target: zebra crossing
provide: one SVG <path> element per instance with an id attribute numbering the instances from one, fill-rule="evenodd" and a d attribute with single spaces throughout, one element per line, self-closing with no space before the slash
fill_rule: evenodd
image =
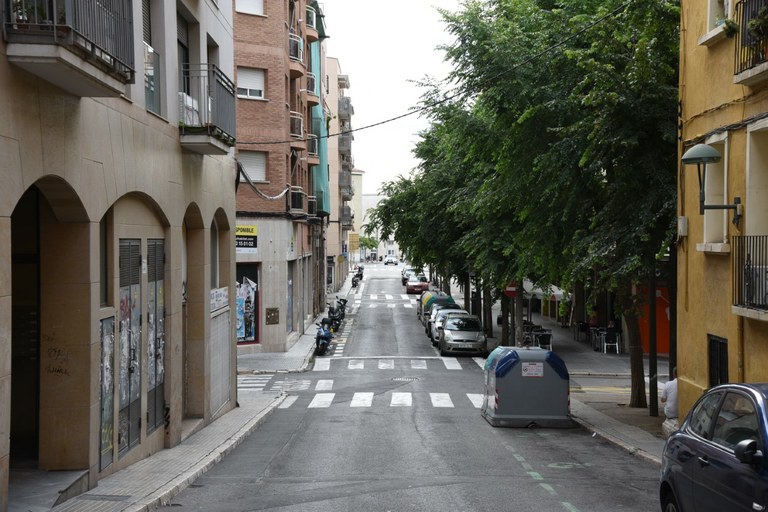
<path id="1" fill-rule="evenodd" d="M 333 407 L 364 409 L 376 407 L 405 408 L 420 407 L 446 409 L 457 409 L 462 408 L 479 409 L 483 402 L 483 393 L 458 393 L 453 396 L 449 393 L 437 392 L 422 393 L 410 392 L 388 392 L 377 394 L 368 391 L 337 393 L 328 391 L 316 393 L 310 396 L 304 395 L 290 395 L 277 407 L 283 409 L 302 407 L 308 409 L 327 409 Z"/>
<path id="2" fill-rule="evenodd" d="M 361 358 L 343 357 L 336 358 L 316 358 L 312 371 L 330 371 L 331 361 L 335 361 L 334 366 L 341 365 L 349 370 L 363 370 L 367 369 L 388 370 L 402 369 L 421 370 L 426 370 L 431 367 L 436 369 L 459 370 L 478 367 L 484 369 L 486 359 L 481 357 L 465 358 L 460 359 L 449 357 L 410 358 L 406 357 L 389 358 L 385 357 L 365 357 Z"/>
<path id="3" fill-rule="evenodd" d="M 359 309 L 364 307 L 370 309 L 374 309 L 380 307 L 393 308 L 402 307 L 407 309 L 411 309 L 416 307 L 418 303 L 418 295 L 408 294 L 364 294 L 361 289 L 354 296 L 354 302 L 349 308 L 349 312 L 352 314 L 358 313 Z"/>

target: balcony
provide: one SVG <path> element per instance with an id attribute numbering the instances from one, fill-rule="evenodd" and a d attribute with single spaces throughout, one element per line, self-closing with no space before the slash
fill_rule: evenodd
<path id="1" fill-rule="evenodd" d="M 350 171 L 354 169 L 354 159 L 352 155 L 343 155 L 341 159 L 341 164 L 342 170 L 345 170 Z"/>
<path id="2" fill-rule="evenodd" d="M 768 235 L 758 235 L 756 236 L 734 236 L 732 241 L 733 253 L 733 309 L 735 314 L 760 320 L 768 321 Z"/>
<path id="3" fill-rule="evenodd" d="M 3 22 L 5 38 L 8 44 L 6 50 L 8 61 L 78 97 L 117 97 L 125 93 L 125 85 L 134 82 L 134 56 L 131 0 L 106 0 L 96 3 L 86 0 L 2 0 L 4 17 Z"/>
<path id="4" fill-rule="evenodd" d="M 299 78 L 304 75 L 305 71 L 304 62 L 304 42 L 302 37 L 292 33 L 289 36 L 289 43 L 290 77 L 293 79 Z"/>
<path id="5" fill-rule="evenodd" d="M 307 214 L 305 207 L 305 197 L 306 195 L 302 187 L 296 186 L 291 186 L 289 196 L 289 214 L 295 219 L 299 219 L 306 218 Z"/>
<path id="6" fill-rule="evenodd" d="M 339 153 L 343 156 L 347 155 L 351 155 L 351 148 L 352 134 L 343 134 L 339 136 L 338 147 Z"/>
<path id="7" fill-rule="evenodd" d="M 338 112 L 338 116 L 340 121 L 349 121 L 354 113 L 354 109 L 351 102 L 351 98 L 343 96 L 339 98 Z"/>
<path id="8" fill-rule="evenodd" d="M 768 79 L 768 32 L 754 25 L 762 20 L 762 24 L 766 23 L 765 19 L 768 14 L 768 7 L 763 0 L 740 0 L 735 7 L 735 21 L 740 27 L 735 36 L 734 83 L 749 86 L 755 86 Z"/>
<path id="9" fill-rule="evenodd" d="M 161 116 L 161 101 L 162 91 L 161 86 L 162 82 L 161 75 L 161 59 L 159 53 L 146 43 L 144 43 L 144 72 L 145 94 L 145 103 L 146 109 Z"/>
<path id="10" fill-rule="evenodd" d="M 317 135 L 313 134 L 308 134 L 306 143 L 307 147 L 308 159 L 308 165 L 319 165 L 320 161 L 319 156 L 319 139 Z"/>
<path id="11" fill-rule="evenodd" d="M 306 30 L 307 41 L 311 43 L 319 40 L 319 37 L 317 21 L 318 19 L 316 11 L 313 6 L 307 5 L 306 8 L 305 24 Z"/>
<path id="12" fill-rule="evenodd" d="M 291 140 L 291 147 L 300 150 L 306 150 L 306 145 L 304 139 L 304 117 L 301 112 L 293 111 L 289 111 L 289 132 Z"/>
<path id="13" fill-rule="evenodd" d="M 185 63 L 182 69 L 182 81 L 185 91 L 179 92 L 179 128 L 181 145 L 186 150 L 202 154 L 226 155 L 235 143 L 235 84 L 213 64 L 195 64 Z"/>
<path id="14" fill-rule="evenodd" d="M 320 104 L 320 98 L 317 89 L 317 82 L 315 74 L 311 72 L 306 72 L 307 86 L 307 98 L 306 98 L 308 106 L 311 107 L 316 106 Z"/>
<path id="15" fill-rule="evenodd" d="M 317 204 L 317 200 L 316 196 L 307 196 L 307 221 L 311 224 L 320 224 L 322 221 L 318 215 Z"/>
<path id="16" fill-rule="evenodd" d="M 352 229 L 353 225 L 354 217 L 354 211 L 350 206 L 346 205 L 341 207 L 340 212 L 340 222 L 342 230 L 347 231 Z"/>

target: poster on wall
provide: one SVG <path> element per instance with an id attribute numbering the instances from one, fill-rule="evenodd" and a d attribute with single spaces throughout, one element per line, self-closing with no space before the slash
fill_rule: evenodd
<path id="1" fill-rule="evenodd" d="M 238 225 L 236 228 L 236 253 L 241 254 L 256 254 L 258 245 L 258 227 L 254 225 Z"/>
<path id="2" fill-rule="evenodd" d="M 236 329 L 238 342 L 255 341 L 255 314 L 256 290 L 257 286 L 255 282 L 243 276 L 243 283 L 237 283 L 236 307 L 237 320 Z"/>

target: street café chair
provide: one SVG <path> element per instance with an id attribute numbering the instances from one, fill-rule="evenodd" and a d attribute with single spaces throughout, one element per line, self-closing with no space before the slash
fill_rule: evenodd
<path id="1" fill-rule="evenodd" d="M 603 352 L 606 353 L 609 346 L 614 347 L 616 351 L 616 355 L 620 353 L 620 332 L 613 330 L 607 330 L 603 336 Z"/>

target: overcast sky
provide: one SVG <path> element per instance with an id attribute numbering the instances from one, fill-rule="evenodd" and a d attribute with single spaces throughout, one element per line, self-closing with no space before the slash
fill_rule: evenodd
<path id="1" fill-rule="evenodd" d="M 365 0 L 324 0 L 321 4 L 325 19 L 327 42 L 327 56 L 338 58 L 342 74 L 349 75 L 350 87 L 345 93 L 351 98 L 354 111 L 352 127 L 357 129 L 405 114 L 418 103 L 422 91 L 408 80 L 420 80 L 426 75 L 441 79 L 447 75 L 449 68 L 443 61 L 443 53 L 435 48 L 439 45 L 452 42 L 435 7 L 458 11 L 459 0 L 391 0 L 375 3 Z M 382 183 L 393 180 L 399 175 L 407 175 L 418 164 L 411 153 L 418 138 L 416 133 L 428 127 L 427 120 L 415 114 L 392 122 L 355 132 L 352 150 L 356 168 L 365 171 L 363 182 L 363 194 L 377 193 Z"/>

